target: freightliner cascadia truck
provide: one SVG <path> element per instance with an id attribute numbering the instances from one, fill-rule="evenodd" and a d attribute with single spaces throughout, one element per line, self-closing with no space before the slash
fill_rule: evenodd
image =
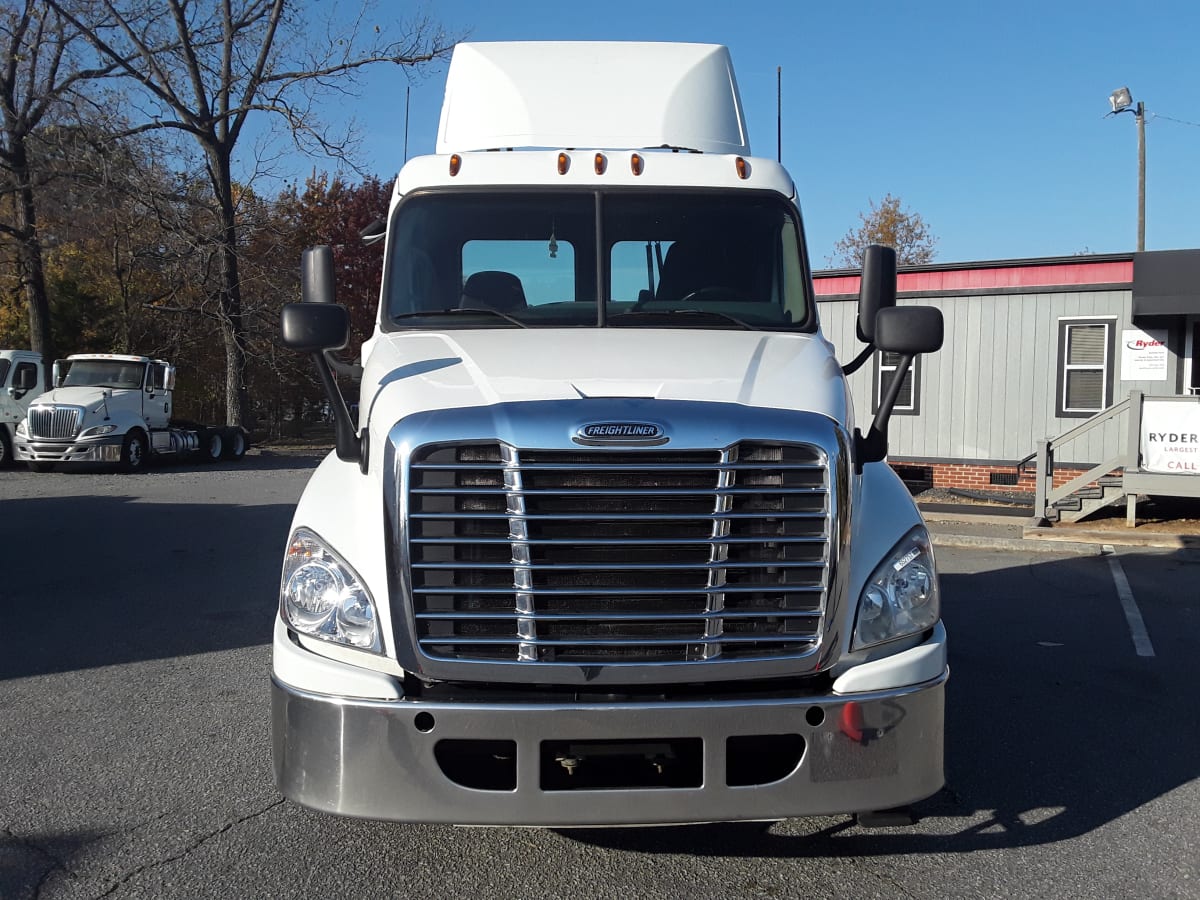
<path id="1" fill-rule="evenodd" d="M 360 387 L 349 403 L 334 372 L 348 335 L 348 312 L 335 303 L 331 249 L 305 251 L 300 300 L 283 308 L 283 343 L 312 357 L 334 411 L 336 446 L 307 483 L 286 544 L 273 642 L 273 747 L 276 782 L 288 799 L 328 813 L 395 821 L 566 827 L 767 820 L 813 814 L 875 814 L 908 806 L 942 787 L 946 646 L 931 539 L 909 494 L 885 461 L 890 410 L 913 356 L 940 348 L 943 322 L 936 309 L 895 306 L 895 253 L 876 246 L 865 255 L 856 347 L 843 366 L 819 328 L 794 181 L 777 162 L 752 156 L 729 52 L 723 46 L 661 43 L 461 43 L 452 55 L 435 153 L 404 164 L 379 231 L 384 261 L 376 330 L 362 346 Z M 878 350 L 901 360 L 872 422 L 855 423 L 845 375 Z"/>

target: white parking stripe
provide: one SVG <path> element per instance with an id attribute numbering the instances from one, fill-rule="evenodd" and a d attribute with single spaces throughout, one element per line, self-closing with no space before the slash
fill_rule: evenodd
<path id="1" fill-rule="evenodd" d="M 1155 653 L 1143 619 L 1123 569 L 1112 545 L 1105 545 L 1103 549 L 1107 556 L 1109 565 L 1131 634 L 1137 655 L 1144 657 L 1154 657 Z"/>

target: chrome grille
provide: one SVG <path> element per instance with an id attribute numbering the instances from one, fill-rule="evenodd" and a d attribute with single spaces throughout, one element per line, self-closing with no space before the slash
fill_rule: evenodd
<path id="1" fill-rule="evenodd" d="M 831 522 L 828 464 L 825 452 L 813 444 L 742 442 L 722 451 L 521 451 L 501 443 L 426 446 L 411 458 L 408 501 L 409 578 L 418 645 L 424 655 L 441 660 L 546 663 L 701 663 L 712 660 L 774 659 L 807 655 L 818 643 L 826 598 Z"/>
<path id="2" fill-rule="evenodd" d="M 81 427 L 83 409 L 79 407 L 56 406 L 50 407 L 40 407 L 34 406 L 28 410 L 28 421 L 29 437 L 36 439 L 72 439 L 76 437 Z"/>

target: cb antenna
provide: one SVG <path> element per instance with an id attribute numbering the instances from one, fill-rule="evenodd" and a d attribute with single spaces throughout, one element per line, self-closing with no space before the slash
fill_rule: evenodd
<path id="1" fill-rule="evenodd" d="M 781 87 L 781 66 L 777 66 L 777 162 L 782 163 L 782 131 L 781 96 L 782 92 Z"/>

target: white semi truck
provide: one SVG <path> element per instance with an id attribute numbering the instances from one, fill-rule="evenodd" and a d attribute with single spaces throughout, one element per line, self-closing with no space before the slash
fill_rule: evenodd
<path id="1" fill-rule="evenodd" d="M 14 432 L 23 419 L 30 404 L 42 393 L 45 382 L 44 364 L 41 354 L 33 351 L 12 349 L 0 349 L 0 469 L 11 464 Z"/>
<path id="2" fill-rule="evenodd" d="M 176 368 L 166 361 L 143 356 L 119 354 L 76 354 L 53 363 L 53 389 L 35 398 L 15 431 L 13 442 L 15 459 L 26 462 L 33 471 L 48 471 L 61 464 L 88 463 L 114 463 L 127 472 L 142 471 L 153 459 L 197 458 L 206 461 L 242 459 L 250 443 L 243 428 L 199 424 L 173 418 Z"/>
<path id="3" fill-rule="evenodd" d="M 377 327 L 364 346 L 357 421 L 352 420 L 325 355 L 347 342 L 347 311 L 334 303 L 330 249 L 305 251 L 302 300 L 283 309 L 284 343 L 312 356 L 336 415 L 336 450 L 316 469 L 296 509 L 284 559 L 273 645 L 273 741 L 276 781 L 287 798 L 328 813 L 397 821 L 558 826 L 665 824 L 889 811 L 929 796 L 942 787 L 946 647 L 931 540 L 911 497 L 886 463 L 887 421 L 912 357 L 941 347 L 943 322 L 935 309 L 895 306 L 895 254 L 873 247 L 864 265 L 857 359 L 842 367 L 820 330 L 793 180 L 775 161 L 751 156 L 732 63 L 725 47 L 693 44 L 463 43 L 453 52 L 435 155 L 410 160 L 398 174 L 383 235 L 385 260 Z M 856 426 L 845 374 L 879 349 L 901 360 L 873 422 Z"/>

